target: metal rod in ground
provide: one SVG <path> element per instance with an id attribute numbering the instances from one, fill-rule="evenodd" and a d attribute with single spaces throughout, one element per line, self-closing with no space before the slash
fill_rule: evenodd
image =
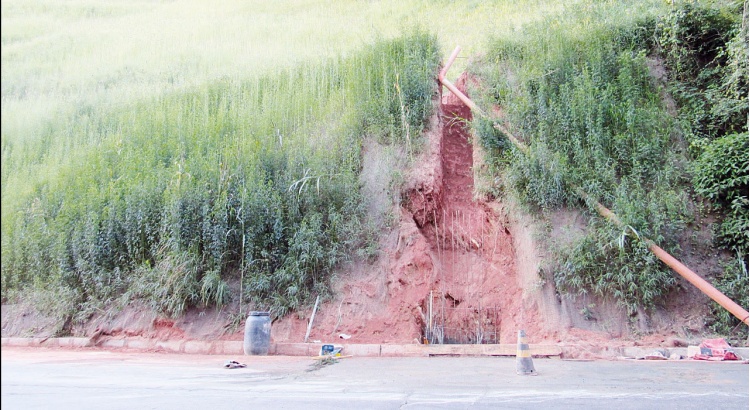
<path id="1" fill-rule="evenodd" d="M 429 310 L 429 321 L 427 339 L 429 343 L 433 343 L 432 337 L 433 323 L 433 290 L 430 291 Z"/>
<path id="2" fill-rule="evenodd" d="M 319 301 L 319 296 L 320 295 L 316 296 L 316 300 L 312 314 L 309 322 L 304 340 L 305 343 L 307 343 L 312 326 L 313 321 L 315 316 Z"/>

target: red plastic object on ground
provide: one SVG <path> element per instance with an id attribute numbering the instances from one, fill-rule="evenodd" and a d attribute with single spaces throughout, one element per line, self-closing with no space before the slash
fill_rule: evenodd
<path id="1" fill-rule="evenodd" d="M 740 360 L 731 349 L 731 346 L 722 338 L 717 339 L 706 339 L 699 345 L 700 349 L 700 353 L 695 355 L 692 359 L 701 360 L 710 360 L 714 361 L 731 360 Z"/>

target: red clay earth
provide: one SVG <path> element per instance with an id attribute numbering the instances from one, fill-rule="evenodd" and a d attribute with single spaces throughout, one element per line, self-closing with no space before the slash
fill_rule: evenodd
<path id="1" fill-rule="evenodd" d="M 442 97 L 436 133 L 428 133 L 429 144 L 413 173 L 406 207 L 402 208 L 396 246 L 391 246 L 376 266 L 366 267 L 345 280 L 338 297 L 317 311 L 309 340 L 328 341 L 342 333 L 352 336 L 348 343 L 408 343 L 423 342 L 426 336 L 436 341 L 454 342 L 471 343 L 480 340 L 487 342 L 516 343 L 518 329 L 523 328 L 535 335 L 541 333 L 537 308 L 523 306 L 522 291 L 518 283 L 513 244 L 509 229 L 501 222 L 503 218 L 482 201 L 474 199 L 473 152 L 471 137 L 466 127 L 471 118 L 471 111 L 451 94 Z M 286 317 L 273 325 L 273 338 L 279 341 L 301 341 L 306 331 L 309 316 L 303 319 Z M 428 330 L 431 292 L 433 297 L 432 310 L 432 336 Z"/>

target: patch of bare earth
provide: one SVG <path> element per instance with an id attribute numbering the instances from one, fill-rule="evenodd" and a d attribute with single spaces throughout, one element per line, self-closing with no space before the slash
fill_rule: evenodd
<path id="1" fill-rule="evenodd" d="M 327 303 L 316 313 L 310 339 L 325 341 L 337 338 L 340 333 L 352 336 L 350 343 L 402 343 L 434 341 L 473 343 L 477 341 L 515 343 L 518 329 L 526 329 L 528 334 L 545 335 L 538 307 L 528 302 L 524 296 L 511 229 L 500 207 L 475 199 L 473 169 L 474 145 L 466 126 L 471 117 L 471 111 L 450 94 L 442 98 L 439 114 L 434 117 L 426 134 L 427 144 L 410 175 L 404 194 L 405 204 L 397 210 L 400 217 L 398 229 L 383 241 L 383 254 L 374 265 L 357 267 L 343 278 L 334 300 Z M 287 317 L 274 324 L 273 335 L 276 340 L 299 341 L 304 337 L 309 318 Z"/>
<path id="2" fill-rule="evenodd" d="M 442 95 L 439 114 L 434 116 L 426 133 L 427 145 L 407 178 L 404 205 L 397 207 L 398 228 L 382 240 L 382 255 L 375 264 L 354 266 L 344 274 L 336 290 L 336 297 L 319 308 L 314 319 L 310 340 L 335 341 L 341 333 L 351 336 L 350 343 L 418 343 L 439 340 L 456 343 L 516 343 L 517 330 L 524 329 L 532 343 L 574 344 L 585 347 L 650 345 L 673 346 L 677 341 L 692 338 L 695 343 L 704 333 L 703 323 L 709 299 L 678 278 L 680 285 L 653 313 L 640 312 L 632 318 L 612 299 L 589 296 L 562 296 L 555 290 L 553 274 L 544 264 L 552 256 L 544 253 L 545 243 L 538 237 L 541 224 L 511 201 L 487 200 L 476 195 L 474 174 L 482 165 L 483 153 L 465 126 L 472 114 L 453 94 Z M 575 210 L 561 210 L 552 215 L 550 237 L 554 240 L 569 240 L 582 233 L 586 226 L 585 218 Z M 301 316 L 288 317 L 274 323 L 273 336 L 277 341 L 303 341 L 311 312 Z M 466 77 L 462 76 L 455 84 L 465 91 Z M 364 156 L 374 152 L 371 145 Z"/>

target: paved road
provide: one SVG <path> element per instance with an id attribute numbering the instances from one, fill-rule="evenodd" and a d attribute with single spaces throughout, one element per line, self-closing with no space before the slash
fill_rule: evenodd
<path id="1" fill-rule="evenodd" d="M 233 357 L 175 354 L 131 353 L 96 350 L 75 350 L 3 347 L 2 352 L 2 409 L 363 409 L 451 409 L 455 408 L 556 409 L 583 408 L 628 409 L 704 409 L 709 408 L 748 409 L 748 365 L 738 363 L 677 362 L 665 361 L 607 361 L 577 362 L 554 359 L 533 359 L 539 376 L 519 376 L 515 374 L 515 359 L 490 357 L 345 358 L 334 364 L 316 368 L 316 361 L 302 357 Z M 224 369 L 225 360 L 237 360 L 247 364 L 246 368 Z"/>

